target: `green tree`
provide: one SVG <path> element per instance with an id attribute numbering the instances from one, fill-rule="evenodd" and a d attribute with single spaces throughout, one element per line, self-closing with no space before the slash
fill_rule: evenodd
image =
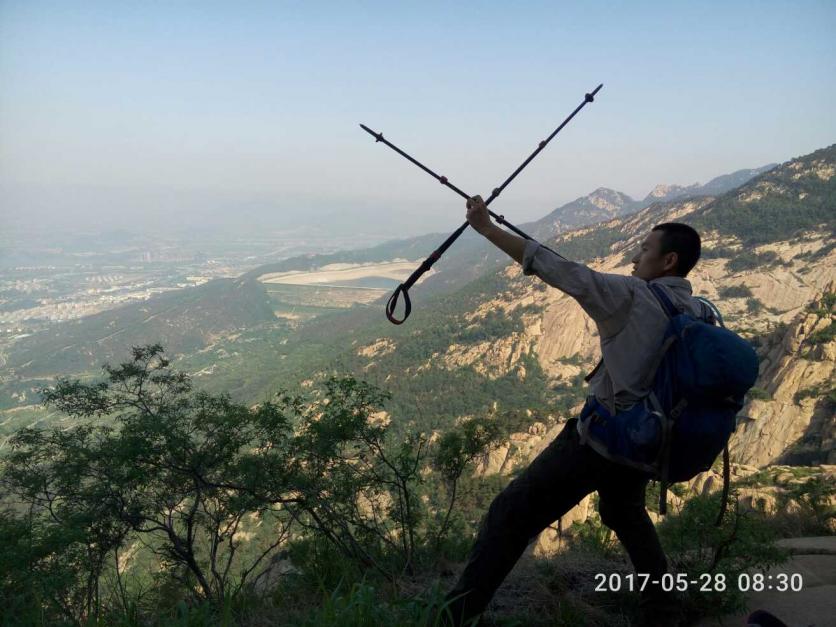
<path id="1" fill-rule="evenodd" d="M 437 533 L 436 544 L 440 544 L 447 531 L 450 517 L 456 501 L 458 483 L 466 468 L 477 458 L 498 445 L 503 434 L 501 427 L 494 419 L 475 418 L 466 421 L 443 435 L 438 442 L 433 464 L 447 485 L 449 504 L 444 517 Z"/>
<path id="2" fill-rule="evenodd" d="M 291 424 L 276 404 L 267 403 L 252 409 L 232 403 L 227 396 L 211 396 L 202 392 L 193 393 L 186 374 L 170 372 L 160 345 L 133 348 L 133 360 L 116 368 L 105 366 L 108 380 L 92 384 L 60 379 L 55 387 L 43 391 L 44 402 L 83 422 L 64 430 L 44 431 L 32 428 L 22 430 L 11 439 L 12 451 L 3 467 L 4 487 L 34 510 L 36 516 L 79 534 L 78 541 L 89 547 L 86 558 L 90 564 L 85 615 L 91 615 L 97 580 L 107 553 L 120 547 L 129 533 L 145 536 L 160 559 L 200 599 L 220 602 L 227 596 L 237 594 L 260 563 L 286 539 L 293 512 L 280 509 L 298 503 L 286 462 Z M 259 555 L 244 564 L 239 557 L 237 533 L 246 513 L 264 514 L 273 510 L 274 539 Z M 108 425 L 94 424 L 93 418 L 108 416 L 113 422 Z"/>
<path id="3" fill-rule="evenodd" d="M 79 624 L 109 616 L 135 616 L 138 599 L 126 588 L 119 555 L 138 541 L 165 573 L 154 589 L 152 613 L 166 612 L 179 602 L 218 610 L 240 600 L 269 569 L 273 558 L 293 540 L 324 542 L 349 563 L 375 571 L 391 581 L 411 571 L 420 552 L 437 550 L 456 500 L 455 485 L 467 465 L 499 437 L 494 421 L 469 421 L 443 440 L 433 457 L 445 480 L 452 483 L 448 502 L 432 512 L 426 486 L 428 438 L 420 432 L 393 434 L 378 416 L 389 394 L 354 377 L 331 377 L 303 396 L 282 392 L 270 401 L 251 407 L 232 402 L 228 395 L 194 391 L 188 375 L 172 370 L 159 344 L 133 348 L 132 360 L 115 367 L 104 366 L 105 380 L 89 383 L 60 379 L 42 393 L 44 403 L 70 416 L 70 426 L 22 429 L 9 440 L 10 450 L 0 465 L 0 538 L 5 548 L 0 563 L 0 601 L 37 622 Z M 245 543 L 242 537 L 252 515 L 260 521 L 257 537 Z M 441 530 L 435 523 L 441 510 L 446 512 Z"/>

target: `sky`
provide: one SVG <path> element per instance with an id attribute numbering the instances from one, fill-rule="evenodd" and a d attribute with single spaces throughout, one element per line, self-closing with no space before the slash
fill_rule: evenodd
<path id="1" fill-rule="evenodd" d="M 641 199 L 658 183 L 692 184 L 739 169 L 785 161 L 836 142 L 836 2 L 413 2 L 112 2 L 53 2 L 0 0 L 0 227 L 27 224 L 51 228 L 124 227 L 157 231 L 172 227 L 244 225 L 265 231 L 310 225 L 327 231 L 404 236 L 451 230 L 464 221 L 465 201 L 359 129 L 363 122 L 470 194 L 489 195 L 599 82 L 603 89 L 491 206 L 514 224 L 536 219 L 602 185 Z"/>

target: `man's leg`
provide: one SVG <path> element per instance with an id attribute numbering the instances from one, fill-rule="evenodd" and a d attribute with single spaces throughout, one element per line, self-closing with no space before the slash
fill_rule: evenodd
<path id="1" fill-rule="evenodd" d="M 613 470 L 598 487 L 599 501 L 598 507 L 602 522 L 614 531 L 629 555 L 636 572 L 650 574 L 651 578 L 658 579 L 667 571 L 667 562 L 654 526 L 647 513 L 645 505 L 645 491 L 649 479 L 640 472 L 624 466 L 617 466 L 613 464 Z"/>
<path id="2" fill-rule="evenodd" d="M 577 418 L 571 418 L 551 444 L 533 460 L 526 470 L 509 484 L 493 501 L 482 523 L 468 562 L 457 584 L 447 597 L 454 624 L 461 624 L 482 613 L 496 590 L 522 554 L 531 538 L 565 513 L 597 487 L 608 465 L 607 461 L 589 447 L 580 444 L 576 426 Z"/>
<path id="3" fill-rule="evenodd" d="M 647 513 L 645 505 L 645 492 L 648 479 L 641 472 L 622 466 L 618 470 L 611 472 L 598 488 L 599 498 L 599 511 L 603 523 L 613 530 L 628 553 L 636 572 L 650 575 L 646 588 L 640 593 L 641 625 L 672 627 L 676 624 L 681 610 L 675 594 L 664 591 L 660 585 L 653 586 L 650 581 L 659 581 L 669 568 L 655 528 Z"/>

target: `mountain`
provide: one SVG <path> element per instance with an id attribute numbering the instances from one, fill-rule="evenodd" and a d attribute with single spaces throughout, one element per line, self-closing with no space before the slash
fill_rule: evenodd
<path id="1" fill-rule="evenodd" d="M 732 190 L 746 183 L 750 180 L 774 168 L 778 165 L 773 163 L 754 169 L 742 169 L 729 174 L 718 176 L 699 188 L 698 195 L 719 195 Z"/>
<path id="2" fill-rule="evenodd" d="M 199 387 L 228 392 L 241 401 L 260 402 L 279 389 L 298 386 L 336 372 L 351 372 L 394 393 L 388 411 L 405 418 L 399 429 L 439 429 L 464 416 L 500 412 L 509 424 L 525 428 L 536 417 L 566 418 L 585 393 L 581 376 L 598 358 L 594 326 L 572 299 L 532 277 L 524 277 L 508 257 L 468 230 L 434 267 L 441 269 L 413 291 L 413 313 L 405 324 L 395 327 L 383 316 L 383 301 L 324 314 L 294 327 L 274 319 L 264 288 L 257 280 L 264 268 L 242 277 L 167 295 L 170 300 L 142 304 L 149 310 L 127 309 L 57 326 L 54 331 L 19 344 L 9 359 L 18 386 L 31 385 L 61 371 L 90 372 L 105 360 L 126 358 L 129 344 L 160 340 L 176 358 L 175 366 L 193 374 Z M 605 271 L 627 273 L 634 249 L 653 224 L 673 220 L 691 223 L 703 232 L 704 254 L 692 277 L 695 292 L 716 301 L 731 328 L 770 351 L 800 335 L 805 353 L 789 351 L 784 359 L 807 364 L 801 375 L 779 384 L 785 366 L 764 370 L 757 386 L 775 421 L 791 413 L 795 425 L 786 437 L 818 431 L 831 389 L 825 382 L 832 379 L 832 297 L 835 263 L 833 206 L 836 195 L 836 147 L 832 146 L 781 165 L 718 197 L 700 196 L 660 203 L 541 239 L 566 256 Z M 595 190 L 596 198 L 575 204 L 613 215 L 629 206 L 629 198 L 612 190 Z M 322 267 L 320 258 L 299 258 L 277 266 L 288 270 L 295 264 L 312 269 Z M 442 241 L 426 235 L 423 240 L 402 240 L 401 246 L 432 249 Z M 825 446 L 812 441 L 795 458 L 820 459 Z M 755 464 L 757 437 L 735 454 Z M 772 459 L 790 450 L 783 437 L 763 455 Z M 377 258 L 390 261 L 398 245 L 390 242 L 376 249 Z M 757 419 L 767 415 L 762 406 L 750 403 L 742 414 Z M 539 222 L 543 230 L 558 228 L 554 212 Z M 472 247 L 479 255 L 466 256 L 459 245 Z M 781 404 L 793 403 L 801 409 L 781 409 Z M 821 312 L 808 321 L 810 307 Z"/>
<path id="3" fill-rule="evenodd" d="M 468 416 L 492 417 L 508 435 L 504 442 L 475 461 L 477 468 L 462 475 L 454 531 L 458 547 L 511 474 L 543 449 L 578 410 L 587 391 L 582 380 L 599 355 L 595 326 L 574 300 L 507 260 L 486 266 L 487 256 L 468 260 L 477 277 L 452 291 L 415 290 L 412 317 L 399 327 L 384 320 L 381 303 L 327 313 L 291 328 L 274 318 L 266 288 L 252 275 L 165 295 L 147 303 L 60 326 L 23 344 L 30 354 L 10 356 L 16 376 L 35 376 L 74 358 L 87 367 L 109 355 L 123 360 L 127 343 L 163 340 L 169 353 L 179 356 L 174 366 L 191 374 L 195 384 L 255 404 L 283 389 L 298 392 L 334 374 L 354 374 L 391 394 L 373 420 L 391 424 L 394 437 L 427 434 L 431 444 Z M 632 253 L 654 223 L 684 220 L 701 230 L 705 254 L 689 277 L 695 293 L 712 299 L 723 312 L 726 324 L 757 349 L 762 364 L 730 442 L 734 502 L 717 545 L 701 537 L 670 552 L 675 563 L 708 564 L 731 545 L 734 559 L 765 547 L 757 559 L 774 561 L 772 533 L 823 535 L 836 531 L 833 513 L 836 410 L 836 145 L 781 165 L 720 196 L 694 196 L 654 202 L 638 210 L 543 238 L 551 248 L 604 272 L 627 274 Z M 625 555 L 608 548 L 595 496 L 589 494 L 532 542 L 534 555 L 550 556 L 561 549 L 565 571 L 547 573 L 554 597 L 522 600 L 527 614 L 533 606 L 548 620 L 584 622 L 594 572 L 628 572 Z M 717 495 L 723 482 L 715 467 L 671 488 L 670 517 L 659 530 L 666 547 L 713 524 L 716 501 L 693 501 L 697 496 Z M 241 555 L 259 555 L 276 540 L 276 524 L 268 509 L 238 515 L 242 526 L 229 536 Z M 299 543 L 269 559 L 271 590 L 290 574 L 322 569 L 309 561 L 317 542 L 291 535 Z M 397 458 L 421 474 L 420 500 L 430 503 L 425 520 L 435 520 L 434 490 L 445 490 L 426 458 L 412 462 L 408 440 Z M 0 412 L 0 435 L 32 423 L 79 424 L 75 418 L 37 413 L 32 405 Z M 160 569 L 145 542 L 129 537 L 131 548 L 118 560 L 121 571 Z M 388 514 L 390 499 L 360 498 L 349 485 L 347 510 L 366 509 L 374 519 Z M 445 560 L 430 560 L 432 572 L 420 570 L 403 580 L 414 589 L 416 579 L 438 582 L 439 572 L 455 573 Z M 515 607 L 521 584 L 531 587 L 531 568 L 500 604 Z M 346 452 L 349 471 L 369 462 L 352 445 Z M 338 552 L 325 552 L 325 560 L 338 561 L 335 579 L 351 564 Z M 655 482 L 648 486 L 648 518 L 659 521 L 654 502 Z M 802 571 L 822 555 L 795 555 L 795 565 Z M 342 605 L 364 609 L 377 599 L 365 593 L 360 605 L 351 597 Z M 303 618 L 312 624 L 335 613 L 327 607 Z M 170 517 L 183 495 L 161 499 Z M 253 467 L 245 458 L 242 464 L 224 464 L 242 475 Z M 572 537 L 585 548 L 578 555 L 564 550 Z M 541 611 L 551 606 L 569 608 L 554 619 Z M 286 607 L 271 607 L 263 615 L 273 621 Z M 52 459 L 42 455 L 33 460 L 35 471 Z M 820 553 L 822 537 L 805 543 Z M 576 585 L 579 563 L 587 583 Z M 598 612 L 595 624 L 612 624 Z M 202 470 L 193 485 L 205 486 Z M 206 456 L 192 456 L 200 466 Z"/>
<path id="4" fill-rule="evenodd" d="M 644 206 L 635 201 L 627 195 L 611 189 L 600 187 L 589 194 L 579 198 L 556 209 L 543 218 L 535 222 L 535 230 L 541 238 L 545 235 L 550 237 L 568 229 L 607 220 L 630 213 Z"/>
<path id="5" fill-rule="evenodd" d="M 655 202 L 666 201 L 686 194 L 692 196 L 722 193 L 773 167 L 772 165 L 754 169 L 742 170 L 715 178 L 704 186 L 696 184 L 689 187 L 675 186 L 657 186 L 656 190 L 668 190 L 655 196 L 653 191 L 644 201 L 636 201 L 622 192 L 602 187 L 557 208 L 539 220 L 515 225 L 534 239 L 545 240 L 571 229 L 604 221 L 640 210 Z M 255 268 L 241 278 L 254 279 L 270 273 L 312 270 L 334 263 L 377 263 L 401 259 L 415 260 L 416 266 L 431 254 L 448 237 L 450 233 L 433 233 L 416 237 L 388 241 L 368 249 L 295 257 Z M 433 267 L 434 275 L 428 275 L 421 287 L 429 293 L 447 293 L 455 290 L 484 273 L 507 263 L 504 254 L 467 228 L 455 243 Z"/>
<path id="6" fill-rule="evenodd" d="M 655 186 L 642 202 L 637 203 L 639 207 L 647 206 L 654 202 L 674 200 L 687 197 L 721 195 L 744 184 L 755 177 L 768 171 L 778 164 L 770 164 L 759 168 L 738 170 L 732 173 L 716 177 L 704 185 L 697 183 L 687 186 L 662 184 Z"/>
<path id="7" fill-rule="evenodd" d="M 836 301 L 836 215 L 832 210 L 836 193 L 836 147 L 831 146 L 762 173 L 743 186 L 715 198 L 703 196 L 653 204 L 637 212 L 557 235 L 545 243 L 564 254 L 606 272 L 629 273 L 629 257 L 652 225 L 665 221 L 686 221 L 702 231 L 705 254 L 689 278 L 696 292 L 717 303 L 729 327 L 757 345 L 762 361 L 761 375 L 740 417 L 733 445 L 734 461 L 756 465 L 781 462 L 834 463 L 834 355 L 834 305 Z M 413 297 L 413 313 L 404 325 L 393 326 L 384 319 L 381 308 L 317 318 L 302 327 L 287 344 L 280 380 L 288 384 L 296 371 L 305 383 L 337 371 L 350 371 L 393 392 L 389 412 L 407 418 L 401 429 L 438 428 L 467 415 L 501 414 L 508 423 L 524 428 L 534 420 L 555 421 L 570 416 L 586 393 L 582 378 L 598 359 L 596 328 L 572 298 L 532 277 L 523 276 L 518 265 L 505 263 L 452 293 L 430 295 L 422 290 Z M 315 356 L 309 359 L 300 352 L 315 347 Z"/>
<path id="8" fill-rule="evenodd" d="M 696 183 L 689 186 L 671 185 L 662 184 L 656 185 L 646 197 L 643 204 L 646 206 L 654 202 L 665 201 L 669 201 L 686 196 L 696 195 L 696 191 L 700 186 Z"/>
<path id="9" fill-rule="evenodd" d="M 836 170 L 836 144 L 794 159 L 752 179 L 745 184 L 721 196 L 697 217 L 696 224 L 702 228 L 722 232 L 747 245 L 759 244 L 786 239 L 806 229 L 817 228 L 831 233 L 836 222 L 836 194 L 834 187 L 833 175 Z"/>

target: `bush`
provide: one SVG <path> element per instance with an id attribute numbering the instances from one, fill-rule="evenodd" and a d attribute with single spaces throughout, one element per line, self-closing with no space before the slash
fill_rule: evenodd
<path id="1" fill-rule="evenodd" d="M 794 499 L 801 509 L 793 514 L 800 520 L 805 521 L 807 527 L 803 532 L 823 535 L 832 533 L 829 523 L 836 515 L 836 508 L 833 504 L 836 500 L 836 488 L 826 476 L 814 476 L 801 483 L 788 485 L 787 499 Z"/>
<path id="2" fill-rule="evenodd" d="M 836 320 L 832 320 L 828 326 L 813 333 L 808 338 L 808 343 L 812 345 L 823 344 L 828 343 L 836 337 Z"/>
<path id="3" fill-rule="evenodd" d="M 749 287 L 742 285 L 732 285 L 734 286 L 723 287 L 718 290 L 718 293 L 721 298 L 743 298 L 752 297 L 752 293 Z"/>
<path id="4" fill-rule="evenodd" d="M 574 522 L 572 526 L 572 533 L 577 545 L 595 554 L 608 559 L 612 559 L 621 554 L 622 548 L 616 535 L 610 528 L 603 524 L 598 516 L 588 518 L 583 522 Z"/>
<path id="5" fill-rule="evenodd" d="M 807 311 L 815 313 L 821 317 L 832 314 L 836 305 L 836 292 L 825 292 L 819 300 L 810 302 L 806 308 Z"/>
<path id="6" fill-rule="evenodd" d="M 737 253 L 734 257 L 729 259 L 726 265 L 727 270 L 731 272 L 738 272 L 744 270 L 754 269 L 762 266 L 769 267 L 776 264 L 779 258 L 777 254 L 773 251 L 766 251 L 762 253 L 757 253 L 745 250 Z"/>
<path id="7" fill-rule="evenodd" d="M 756 313 L 764 309 L 763 304 L 757 299 L 753 297 L 749 297 L 746 302 L 747 310 L 748 313 Z"/>
<path id="8" fill-rule="evenodd" d="M 333 574 L 370 577 L 389 585 L 422 561 L 434 560 L 450 529 L 463 529 L 453 514 L 455 486 L 470 463 L 497 441 L 501 431 L 494 420 L 470 420 L 442 438 L 433 457 L 440 472 L 435 484 L 447 482 L 450 491 L 428 489 L 424 475 L 429 447 L 426 436 L 416 431 L 398 437 L 373 418 L 390 395 L 353 377 L 330 377 L 306 396 L 280 395 L 253 408 L 232 402 L 228 396 L 193 391 L 187 374 L 172 371 L 160 345 L 133 348 L 133 360 L 117 367 L 105 366 L 106 380 L 88 384 L 63 379 L 42 392 L 45 403 L 75 418 L 74 423 L 49 430 L 27 427 L 13 436 L 0 470 L 0 540 L 5 548 L 0 563 L 0 602 L 48 624 L 75 624 L 141 616 L 143 622 L 201 624 L 234 610 L 292 537 L 297 543 L 295 552 L 302 555 L 306 539 Z M 152 584 L 113 565 L 136 543 L 145 569 L 155 573 Z M 350 599 L 367 598 L 367 589 L 351 591 Z M 340 612 L 349 618 L 354 610 L 340 605 Z"/>
<path id="9" fill-rule="evenodd" d="M 798 390 L 793 397 L 794 403 L 799 404 L 803 399 L 808 398 L 820 399 L 825 402 L 828 408 L 832 410 L 836 410 L 836 387 L 828 388 L 826 384 L 821 384 Z"/>
<path id="10" fill-rule="evenodd" d="M 744 606 L 744 598 L 737 585 L 737 575 L 749 569 L 761 570 L 780 563 L 788 556 L 773 544 L 778 535 L 763 518 L 753 514 L 744 514 L 738 510 L 736 491 L 731 490 L 727 504 L 727 509 L 719 527 L 715 525 L 722 499 L 721 492 L 694 496 L 686 502 L 679 514 L 667 517 L 658 527 L 660 539 L 676 572 L 687 573 L 690 579 L 698 579 L 704 574 L 716 581 L 718 577 L 725 581 L 725 591 L 703 592 L 697 587 L 689 586 L 687 597 L 688 611 L 696 616 L 716 616 L 741 610 Z"/>
<path id="11" fill-rule="evenodd" d="M 765 400 L 772 400 L 772 397 L 770 393 L 764 389 L 759 387 L 753 387 L 748 391 L 747 395 L 750 399 Z"/>
<path id="12" fill-rule="evenodd" d="M 836 249 L 836 242 L 832 242 L 820 248 L 818 251 L 810 251 L 798 254 L 792 259 L 796 259 L 808 262 L 813 262 L 828 256 L 830 252 Z"/>
<path id="13" fill-rule="evenodd" d="M 580 353 L 576 353 L 572 355 L 565 357 L 561 357 L 557 359 L 558 362 L 565 365 L 583 366 L 585 364 L 585 360 L 581 357 Z"/>
<path id="14" fill-rule="evenodd" d="M 731 258 L 738 254 L 738 250 L 727 247 L 717 247 L 713 248 L 705 248 L 701 250 L 701 258 L 706 259 L 727 258 Z"/>

